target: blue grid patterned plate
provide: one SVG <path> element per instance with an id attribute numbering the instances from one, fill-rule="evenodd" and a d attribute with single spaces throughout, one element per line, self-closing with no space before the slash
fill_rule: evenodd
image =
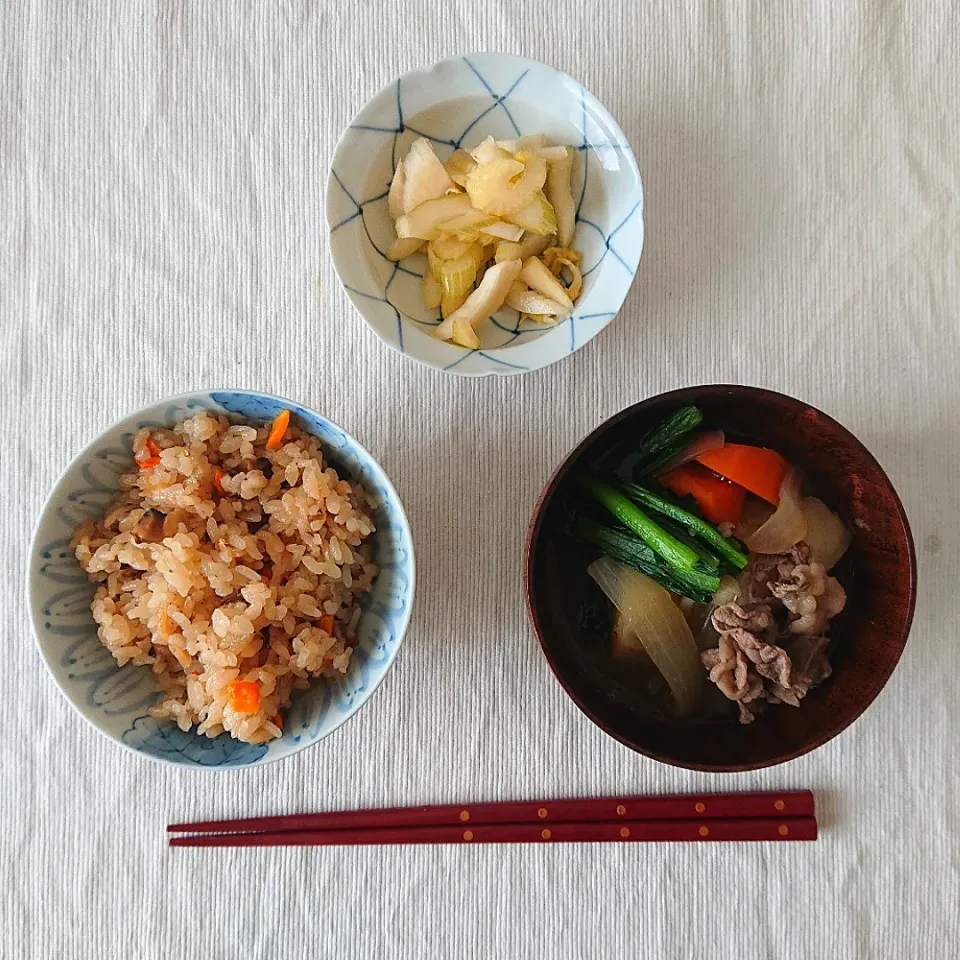
<path id="1" fill-rule="evenodd" d="M 430 366 L 463 375 L 514 374 L 543 367 L 579 349 L 613 319 L 623 303 L 637 269 L 644 238 L 642 185 L 635 158 L 619 127 L 602 105 L 578 81 L 542 63 L 505 54 L 481 53 L 452 59 L 405 75 L 380 92 L 363 107 L 337 144 L 327 188 L 326 209 L 333 263 L 349 298 L 381 339 L 391 347 Z M 429 138 L 442 160 L 456 147 L 470 148 L 489 135 L 502 139 L 542 132 L 556 143 L 574 146 L 573 194 L 578 206 L 574 244 L 584 255 L 585 286 L 572 317 L 551 328 L 518 324 L 518 313 L 505 309 L 479 327 L 481 349 L 473 351 L 436 339 L 432 331 L 440 322 L 439 313 L 423 307 L 419 287 L 425 260 L 421 254 L 394 265 L 385 256 L 395 233 L 387 208 L 387 191 L 396 163 L 419 135 Z"/>
<path id="2" fill-rule="evenodd" d="M 316 413 L 276 396 L 242 391 L 219 391 L 181 395 L 141 410 L 113 425 L 76 457 L 53 489 L 39 519 L 31 548 L 26 586 L 38 648 L 55 682 L 76 710 L 105 736 L 149 758 L 188 767 L 223 768 L 260 764 L 288 756 L 328 736 L 354 714 L 371 696 L 394 661 L 410 617 L 415 581 L 414 555 L 410 530 L 398 495 L 374 458 L 340 427 Z M 148 667 L 119 667 L 99 641 L 89 607 L 94 590 L 68 547 L 72 534 L 85 517 L 101 512 L 116 492 L 119 474 L 130 469 L 132 435 L 143 426 L 170 426 L 201 409 L 209 409 L 251 422 L 271 420 L 283 407 L 292 410 L 295 423 L 319 439 L 331 463 L 345 479 L 359 482 L 376 498 L 374 543 L 379 571 L 373 591 L 363 599 L 358 640 L 346 677 L 336 682 L 315 682 L 308 690 L 297 693 L 285 715 L 284 736 L 265 745 L 244 744 L 226 735 L 211 738 L 181 731 L 173 722 L 151 719 L 146 710 L 160 698 Z"/>

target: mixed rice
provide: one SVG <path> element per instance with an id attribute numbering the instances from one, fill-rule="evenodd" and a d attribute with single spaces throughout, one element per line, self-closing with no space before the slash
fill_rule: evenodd
<path id="1" fill-rule="evenodd" d="M 120 477 L 120 492 L 101 519 L 84 521 L 71 542 L 83 570 L 98 584 L 91 608 L 100 640 L 120 664 L 149 665 L 165 697 L 150 713 L 211 737 L 226 732 L 244 742 L 261 743 L 282 735 L 282 710 L 289 705 L 292 690 L 306 688 L 312 679 L 345 674 L 355 645 L 360 599 L 370 589 L 378 568 L 372 563 L 372 501 L 361 488 L 344 481 L 325 461 L 316 439 L 287 423 L 289 414 L 264 427 L 230 423 L 226 418 L 203 411 L 170 429 L 140 430 L 133 441 L 134 470 Z"/>

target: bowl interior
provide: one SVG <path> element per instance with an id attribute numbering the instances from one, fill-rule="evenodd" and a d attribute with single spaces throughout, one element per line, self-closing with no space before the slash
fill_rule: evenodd
<path id="1" fill-rule="evenodd" d="M 450 60 L 405 76 L 375 96 L 359 113 L 337 146 L 328 188 L 327 211 L 334 264 L 351 300 L 387 344 L 433 366 L 468 374 L 513 373 L 544 365 L 577 349 L 611 320 L 623 302 L 637 267 L 643 238 L 641 185 L 635 161 L 620 129 L 600 103 L 572 78 L 540 63 L 502 54 L 478 54 Z M 419 254 L 394 265 L 385 255 L 395 235 L 387 204 L 387 190 L 397 163 L 418 136 L 428 137 L 442 160 L 458 147 L 471 148 L 487 136 L 503 139 L 543 132 L 555 142 L 575 147 L 572 189 L 578 212 L 574 245 L 583 253 L 584 290 L 573 317 L 553 327 L 519 323 L 519 314 L 507 308 L 478 327 L 482 349 L 474 352 L 436 339 L 431 332 L 440 322 L 439 312 L 423 306 L 420 286 L 426 258 Z"/>
<path id="2" fill-rule="evenodd" d="M 29 576 L 30 605 L 39 648 L 55 681 L 78 711 L 101 732 L 124 745 L 153 758 L 191 766 L 212 767 L 246 765 L 281 758 L 325 737 L 343 723 L 372 693 L 392 663 L 410 615 L 414 585 L 413 552 L 409 528 L 398 497 L 382 471 L 369 454 L 340 428 L 313 412 L 279 398 L 243 392 L 224 391 L 189 395 L 160 403 L 122 421 L 103 434 L 72 463 L 51 494 L 37 527 L 31 552 Z M 313 683 L 308 690 L 297 692 L 285 717 L 284 736 L 265 745 L 244 744 L 225 734 L 213 738 L 182 731 L 172 722 L 150 718 L 146 710 L 161 697 L 148 667 L 119 667 L 99 641 L 89 607 L 94 590 L 68 546 L 73 533 L 84 517 L 101 513 L 116 492 L 118 476 L 130 468 L 132 435 L 143 426 L 170 426 L 200 409 L 210 409 L 249 421 L 268 421 L 284 408 L 292 409 L 295 423 L 320 439 L 332 465 L 347 479 L 361 483 L 376 498 L 374 546 L 379 572 L 372 592 L 363 599 L 358 631 L 359 642 L 343 680 Z"/>
<path id="3" fill-rule="evenodd" d="M 897 495 L 877 462 L 847 430 L 824 414 L 792 398 L 752 387 L 696 387 L 656 397 L 621 412 L 588 437 L 559 469 L 545 491 L 531 527 L 527 563 L 528 602 L 535 629 L 553 670 L 577 704 L 602 728 L 636 750 L 666 762 L 702 770 L 739 770 L 766 766 L 796 757 L 826 742 L 855 720 L 882 689 L 901 655 L 912 618 L 915 590 L 915 559 L 909 527 Z M 833 676 L 810 693 L 798 709 L 785 706 L 768 709 L 749 726 L 738 724 L 732 703 L 711 716 L 672 719 L 657 709 L 640 684 L 610 660 L 605 622 L 606 601 L 585 572 L 594 555 L 564 535 L 565 504 L 571 492 L 571 472 L 588 466 L 609 467 L 642 433 L 668 413 L 688 401 L 698 403 L 710 424 L 723 427 L 732 438 L 772 446 L 803 470 L 812 489 L 850 524 L 855 533 L 851 549 L 834 572 L 849 593 L 847 608 L 831 624 Z"/>

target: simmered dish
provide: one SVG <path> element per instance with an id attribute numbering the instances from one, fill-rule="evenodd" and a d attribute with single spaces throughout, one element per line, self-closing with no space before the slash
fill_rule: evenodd
<path id="1" fill-rule="evenodd" d="M 848 527 L 819 499 L 801 494 L 801 474 L 773 449 L 727 441 L 722 429 L 702 430 L 703 413 L 692 405 L 676 411 L 639 441 L 613 476 L 580 476 L 581 498 L 575 503 L 570 534 L 602 554 L 587 569 L 614 608 L 611 656 L 651 670 L 665 683 L 664 697 L 670 712 L 686 716 L 704 705 L 704 679 L 736 705 L 740 723 L 750 723 L 769 704 L 798 706 L 809 690 L 830 676 L 830 622 L 846 605 L 846 591 L 830 571 L 844 555 L 852 539 Z"/>
<path id="2" fill-rule="evenodd" d="M 505 306 L 519 311 L 521 322 L 548 326 L 569 315 L 582 290 L 581 256 L 573 247 L 575 209 L 570 187 L 573 151 L 565 146 L 549 145 L 542 134 L 495 142 L 491 136 L 469 151 L 458 149 L 443 164 L 426 138 L 417 139 L 397 166 L 387 198 L 397 237 L 388 254 L 395 261 L 420 253 L 427 254 L 422 283 L 422 300 L 429 309 L 440 309 L 442 320 L 435 332 L 438 337 L 472 349 L 481 346 L 475 327 Z"/>
<path id="3" fill-rule="evenodd" d="M 225 732 L 244 742 L 261 743 L 282 735 L 282 714 L 295 690 L 319 678 L 333 678 L 346 673 L 356 640 L 360 598 L 369 591 L 377 572 L 368 538 L 374 531 L 368 494 L 340 477 L 326 462 L 317 440 L 290 424 L 290 411 L 283 411 L 271 425 L 232 424 L 226 417 L 203 411 L 169 429 L 142 429 L 133 440 L 131 470 L 120 477 L 118 495 L 101 518 L 86 520 L 71 541 L 79 563 L 97 586 L 91 608 L 100 639 L 119 664 L 149 665 L 164 697 L 150 713 L 211 737 Z"/>

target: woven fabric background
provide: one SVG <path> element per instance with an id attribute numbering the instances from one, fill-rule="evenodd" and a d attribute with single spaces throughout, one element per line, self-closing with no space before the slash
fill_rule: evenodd
<path id="1" fill-rule="evenodd" d="M 7 958 L 385 958 L 946 957 L 960 940 L 960 803 L 956 786 L 960 649 L 953 606 L 960 559 L 958 478 L 960 375 L 960 7 L 955 1 L 533 2 L 76 3 L 8 0 L 0 9 L 0 559 L 11 586 L 0 609 L 0 887 L 0 957 Z M 522 605 L 521 555 L 527 517 L 550 470 L 589 429 L 630 402 L 678 385 L 731 380 L 776 388 L 813 402 L 856 431 L 892 476 L 911 517 L 921 566 L 917 618 L 904 659 L 881 697 L 855 726 L 811 756 L 763 773 L 724 777 L 691 775 L 633 755 L 593 727 L 561 692 L 533 640 Z M 418 549 L 419 591 L 413 623 L 393 673 L 362 713 L 320 746 L 261 770 L 185 773 L 126 754 L 82 723 L 48 679 L 32 641 L 23 592 L 28 539 L 44 497 L 71 456 L 116 417 L 165 395 L 214 386 L 260 388 L 310 404 L 345 426 L 381 460 L 407 505 Z M 581 79 L 616 116 L 635 149 L 646 185 L 647 243 L 637 280 L 619 318 L 582 352 L 523 378 L 468 380 L 442 375 L 385 350 L 338 289 L 324 240 L 323 190 L 336 137 L 363 102 L 403 70 L 472 49 L 499 49 L 545 60 Z M 819 844 L 167 852 L 163 826 L 176 819 L 437 801 L 791 786 L 817 791 L 823 830 Z"/>

